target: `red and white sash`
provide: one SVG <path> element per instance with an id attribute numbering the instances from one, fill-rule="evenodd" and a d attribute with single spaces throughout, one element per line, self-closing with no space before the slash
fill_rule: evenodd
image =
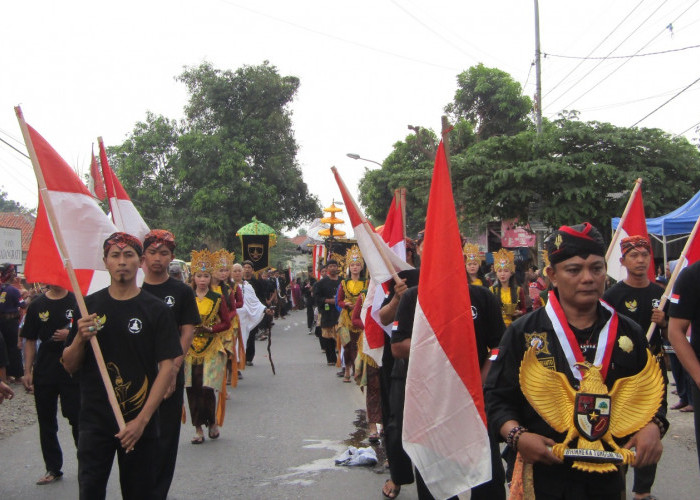
<path id="1" fill-rule="evenodd" d="M 554 331 L 561 346 L 573 375 L 577 380 L 582 380 L 582 376 L 575 363 L 585 363 L 578 341 L 570 327 L 563 310 L 554 291 L 550 291 L 547 304 L 545 310 L 553 326 Z M 606 378 L 614 345 L 617 337 L 618 321 L 618 316 L 615 310 L 601 299 L 600 304 L 612 314 L 601 331 L 598 338 L 596 352 L 593 364 L 600 368 L 602 377 Z"/>

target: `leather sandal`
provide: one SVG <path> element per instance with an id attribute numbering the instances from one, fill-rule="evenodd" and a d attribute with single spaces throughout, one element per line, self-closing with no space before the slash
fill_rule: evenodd
<path id="1" fill-rule="evenodd" d="M 391 499 L 396 498 L 399 494 L 402 486 L 394 484 L 391 479 L 387 479 L 382 490 L 382 494 L 387 498 Z M 389 482 L 395 486 L 387 491 L 387 487 Z"/>
<path id="2" fill-rule="evenodd" d="M 37 481 L 35 485 L 46 485 L 54 482 L 60 480 L 63 474 L 60 472 L 56 473 L 51 471 L 47 471 L 44 476 Z"/>

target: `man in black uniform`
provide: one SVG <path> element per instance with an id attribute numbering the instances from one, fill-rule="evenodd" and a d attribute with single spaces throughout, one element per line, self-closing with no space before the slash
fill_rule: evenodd
<path id="1" fill-rule="evenodd" d="M 174 235 L 168 231 L 156 229 L 151 231 L 145 236 L 143 265 L 145 277 L 142 289 L 157 297 L 167 305 L 172 313 L 179 330 L 179 341 L 183 354 L 174 360 L 175 367 L 177 374 L 158 410 L 159 417 L 160 435 L 156 467 L 156 485 L 153 498 L 165 499 L 171 484 L 175 468 L 181 425 L 184 385 L 184 371 L 182 367 L 185 355 L 188 351 L 192 342 L 195 326 L 201 322 L 193 289 L 181 281 L 169 276 L 169 266 L 174 257 L 175 243 Z"/>
<path id="2" fill-rule="evenodd" d="M 632 235 L 621 240 L 621 255 L 620 262 L 627 271 L 627 277 L 604 292 L 603 299 L 620 314 L 626 315 L 640 325 L 642 332 L 646 334 L 652 322 L 657 325 L 649 342 L 651 352 L 657 359 L 660 365 L 665 383 L 667 383 L 667 372 L 663 355 L 662 338 L 662 330 L 666 330 L 667 322 L 663 311 L 658 308 L 664 289 L 655 283 L 651 282 L 647 274 L 651 258 L 650 250 L 651 246 L 648 238 L 640 235 Z M 655 479 L 656 463 L 642 468 L 635 468 L 633 490 L 635 499 L 641 499 L 649 497 Z M 666 397 L 662 404 L 666 407 Z"/>
<path id="3" fill-rule="evenodd" d="M 62 476 L 63 455 L 58 438 L 57 408 L 59 396 L 61 401 L 61 412 L 71 426 L 74 441 L 77 449 L 79 433 L 78 418 L 80 407 L 80 389 L 77 379 L 71 377 L 60 363 L 64 342 L 69 333 L 77 307 L 74 294 L 59 286 L 49 285 L 48 291 L 32 300 L 27 309 L 21 334 L 25 341 L 24 347 L 25 371 L 23 382 L 27 390 L 33 389 L 40 434 L 40 443 L 46 471 L 45 475 L 37 481 L 38 486 L 53 482 Z M 41 344 L 37 355 L 37 339 Z"/>
<path id="4" fill-rule="evenodd" d="M 335 260 L 331 259 L 326 262 L 326 276 L 317 282 L 316 287 L 314 291 L 317 305 L 321 316 L 322 341 L 324 349 L 326 353 L 327 363 L 329 366 L 333 366 L 337 363 L 336 344 L 336 332 L 339 312 L 335 304 L 335 300 L 337 289 L 341 281 L 338 276 L 339 271 L 338 264 Z"/>
<path id="5" fill-rule="evenodd" d="M 81 402 L 78 453 L 78 470 L 80 499 L 105 499 L 107 483 L 116 451 L 120 472 L 120 484 L 123 497 L 131 499 L 153 499 L 155 480 L 155 462 L 158 451 L 158 418 L 152 418 L 162 401 L 175 375 L 174 360 L 182 355 L 177 326 L 167 305 L 149 293 L 141 291 L 136 282 L 136 276 L 142 262 L 142 247 L 139 239 L 125 233 L 113 233 L 103 244 L 105 266 L 111 277 L 111 285 L 85 298 L 89 315 L 79 319 L 68 336 L 63 354 L 64 367 L 71 374 L 80 370 Z M 94 354 L 89 345 L 91 338 L 96 336 L 126 426 L 120 430 L 112 410 Z"/>
<path id="6" fill-rule="evenodd" d="M 391 351 L 395 360 L 392 373 L 391 402 L 391 426 L 403 421 L 403 404 L 405 396 L 405 382 L 408 366 L 414 318 L 418 295 L 418 287 L 414 286 L 403 293 L 397 311 L 391 338 Z M 485 287 L 469 285 L 469 289 L 479 365 L 483 376 L 488 372 L 489 356 L 490 351 L 498 346 L 505 328 L 499 304 L 493 294 Z M 499 452 L 497 439 L 491 438 L 492 479 L 488 482 L 471 489 L 471 498 L 489 500 L 505 499 L 505 475 Z M 418 495 L 420 500 L 431 500 L 433 497 L 416 469 L 416 478 Z M 403 380 L 403 387 L 399 388 L 394 382 L 397 378 Z"/>
<path id="7" fill-rule="evenodd" d="M 268 284 L 268 280 L 255 278 L 253 263 L 247 260 L 242 262 L 243 270 L 243 277 L 253 288 L 258 299 L 266 308 L 263 318 L 258 325 L 251 329 L 246 345 L 246 365 L 253 366 L 253 360 L 255 356 L 255 344 L 256 336 L 259 330 L 269 328 L 272 322 L 272 317 L 274 310 L 271 306 L 275 291 Z"/>
<path id="8" fill-rule="evenodd" d="M 492 432 L 498 435 L 528 463 L 532 463 L 534 490 L 538 499 L 588 498 L 618 500 L 624 488 L 623 476 L 619 472 L 599 473 L 584 472 L 573 468 L 552 453 L 551 448 L 556 442 L 562 442 L 565 435 L 556 432 L 537 414 L 523 394 L 519 382 L 519 371 L 525 350 L 535 346 L 538 360 L 545 367 L 565 374 L 573 388 L 578 388 L 581 375 L 575 363 L 587 361 L 601 367 L 608 391 L 617 379 L 637 374 L 647 363 L 647 342 L 639 326 L 601 301 L 606 274 L 604 244 L 600 233 L 587 222 L 573 227 L 564 226 L 547 237 L 545 245 L 550 261 L 547 272 L 554 287 L 547 305 L 517 320 L 506 330 L 487 378 L 485 389 L 487 421 Z M 636 448 L 635 466 L 641 467 L 659 462 L 662 450 L 661 438 L 668 426 L 665 417 L 665 409 L 661 407 L 654 418 L 627 441 L 625 448 Z"/>
<path id="9" fill-rule="evenodd" d="M 670 300 L 668 336 L 679 360 L 693 382 L 688 389 L 692 391 L 692 396 L 696 409 L 694 413 L 695 436 L 699 464 L 700 460 L 700 431 L 700 337 L 696 332 L 700 332 L 700 260 L 681 271 L 674 286 L 673 293 Z M 690 327 L 694 331 L 689 342 L 686 336 Z"/>

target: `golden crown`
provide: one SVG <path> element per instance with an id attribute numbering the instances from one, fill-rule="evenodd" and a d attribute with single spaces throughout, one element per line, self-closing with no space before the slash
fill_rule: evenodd
<path id="1" fill-rule="evenodd" d="M 463 253 L 465 257 L 465 263 L 472 262 L 476 262 L 480 264 L 483 259 L 481 256 L 478 245 L 470 243 L 466 243 L 463 248 Z"/>
<path id="2" fill-rule="evenodd" d="M 229 252 L 225 249 L 222 248 L 213 253 L 212 255 L 214 259 L 215 267 L 218 269 L 226 267 L 230 268 L 234 264 L 235 255 L 233 252 Z"/>
<path id="3" fill-rule="evenodd" d="M 544 268 L 546 268 L 550 266 L 549 255 L 547 250 L 541 250 L 543 262 L 544 262 Z"/>
<path id="4" fill-rule="evenodd" d="M 192 273 L 203 272 L 211 274 L 214 270 L 219 268 L 215 254 L 213 254 L 207 249 L 191 252 L 191 267 Z"/>
<path id="5" fill-rule="evenodd" d="M 348 269 L 351 263 L 358 262 L 364 267 L 364 260 L 361 253 L 360 249 L 357 245 L 353 245 L 347 250 L 345 258 L 345 265 Z"/>
<path id="6" fill-rule="evenodd" d="M 514 253 L 503 248 L 498 251 L 493 253 L 494 261 L 494 271 L 503 270 L 508 270 L 511 272 L 515 271 Z"/>

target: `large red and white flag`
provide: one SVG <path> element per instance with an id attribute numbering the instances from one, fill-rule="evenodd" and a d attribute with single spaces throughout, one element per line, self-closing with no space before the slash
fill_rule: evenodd
<path id="1" fill-rule="evenodd" d="M 109 284 L 109 274 L 104 270 L 102 242 L 117 229 L 96 203 L 90 192 L 70 166 L 64 161 L 42 136 L 27 124 L 29 139 L 34 150 L 47 188 L 45 193 L 40 193 L 40 198 L 36 224 L 25 265 L 25 276 L 28 282 L 39 282 L 53 284 L 72 289 L 65 267 L 65 262 L 68 258 L 76 272 L 82 294 L 91 293 Z M 59 227 L 52 228 L 46 213 L 45 200 L 53 207 Z M 66 255 L 61 255 L 56 242 L 55 230 L 60 230 L 66 245 Z"/>
<path id="2" fill-rule="evenodd" d="M 98 141 L 100 153 L 100 161 L 112 218 L 116 227 L 122 231 L 137 237 L 142 241 L 150 230 L 148 226 L 143 219 L 110 166 L 107 157 L 102 138 L 100 137 Z"/>
<path id="3" fill-rule="evenodd" d="M 491 479 L 491 462 L 477 349 L 461 242 L 444 145 L 441 141 L 436 157 L 428 205 L 417 301 L 406 384 L 403 429 L 403 445 L 434 497 L 442 499 L 457 495 Z"/>
<path id="4" fill-rule="evenodd" d="M 333 172 L 341 193 L 354 233 L 356 240 L 371 276 L 379 283 L 383 283 L 391 279 L 394 273 L 402 270 L 413 269 L 413 267 L 405 262 L 405 254 L 403 259 L 391 251 L 386 242 L 374 232 L 374 230 L 367 220 L 361 213 L 358 206 L 339 175 L 336 168 L 332 167 Z M 383 260 L 386 256 L 387 261 Z"/>
<path id="5" fill-rule="evenodd" d="M 362 352 L 370 356 L 378 366 L 382 366 L 382 357 L 384 345 L 384 333 L 391 335 L 391 324 L 384 326 L 379 319 L 379 311 L 386 296 L 385 283 L 380 283 L 371 276 L 367 294 L 362 307 L 361 316 L 364 326 L 364 330 Z M 381 234 L 382 239 L 386 242 L 390 250 L 402 260 L 406 261 L 406 252 L 403 219 L 400 198 L 394 195 Z"/>
<path id="6" fill-rule="evenodd" d="M 323 261 L 327 250 L 324 244 L 317 244 L 313 246 L 312 263 L 313 275 L 318 281 L 321 277 L 319 266 Z"/>
<path id="7" fill-rule="evenodd" d="M 620 242 L 628 236 L 639 235 L 649 238 L 647 230 L 645 214 L 641 190 L 641 178 L 635 185 L 624 214 L 619 221 L 618 228 L 614 236 L 609 249 L 607 259 L 607 271 L 608 275 L 617 281 L 621 281 L 627 278 L 627 270 L 621 265 L 620 260 L 622 256 L 620 246 Z M 655 266 L 652 252 L 649 268 L 647 273 L 651 281 L 655 282 Z"/>
<path id="8" fill-rule="evenodd" d="M 93 152 L 91 156 L 90 172 L 88 184 L 88 188 L 94 197 L 102 201 L 106 199 L 106 191 L 103 177 L 98 165 L 97 160 Z"/>

